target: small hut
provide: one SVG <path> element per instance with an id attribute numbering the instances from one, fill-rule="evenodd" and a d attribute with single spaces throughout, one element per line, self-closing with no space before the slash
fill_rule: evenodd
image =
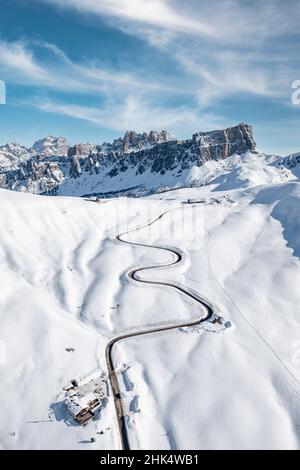
<path id="1" fill-rule="evenodd" d="M 74 394 L 70 395 L 66 398 L 65 402 L 67 407 L 69 411 L 76 421 L 77 421 L 82 425 L 86 424 L 88 421 L 94 417 L 97 410 L 101 405 L 101 400 L 91 393 L 82 396 L 79 392 Z"/>
<path id="2" fill-rule="evenodd" d="M 70 385 L 64 388 L 65 394 L 65 404 L 68 410 L 75 420 L 82 425 L 84 425 L 95 416 L 98 409 L 100 409 L 103 404 L 108 392 L 107 385 L 104 374 L 99 373 L 98 369 L 80 379 L 73 379 L 70 384 Z"/>

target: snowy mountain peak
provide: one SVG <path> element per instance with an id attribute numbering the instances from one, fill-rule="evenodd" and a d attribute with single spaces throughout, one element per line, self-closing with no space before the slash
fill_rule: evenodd
<path id="1" fill-rule="evenodd" d="M 27 148 L 19 144 L 14 142 L 10 142 L 0 148 L 2 151 L 6 151 L 17 156 L 22 156 L 28 153 L 28 152 Z"/>
<path id="2" fill-rule="evenodd" d="M 50 135 L 35 142 L 30 150 L 33 155 L 39 155 L 40 157 L 61 156 L 65 156 L 68 154 L 69 144 L 67 140 L 63 137 L 55 137 Z"/>

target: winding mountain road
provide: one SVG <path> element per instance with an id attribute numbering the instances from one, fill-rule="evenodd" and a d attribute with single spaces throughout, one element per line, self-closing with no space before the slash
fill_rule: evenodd
<path id="1" fill-rule="evenodd" d="M 127 273 L 127 277 L 131 280 L 143 284 L 155 286 L 164 286 L 168 288 L 172 288 L 197 302 L 201 309 L 201 314 L 198 319 L 190 322 L 185 321 L 169 323 L 165 325 L 155 326 L 149 325 L 142 330 L 138 330 L 115 337 L 110 340 L 107 345 L 105 354 L 109 380 L 113 396 L 118 425 L 118 429 L 121 443 L 122 450 L 130 450 L 130 445 L 126 425 L 125 417 L 120 389 L 118 382 L 117 373 L 114 366 L 113 357 L 113 348 L 115 344 L 125 339 L 135 337 L 161 332 L 175 330 L 182 327 L 194 327 L 210 319 L 213 315 L 213 306 L 206 300 L 192 290 L 175 282 L 149 280 L 143 279 L 137 274 L 149 270 L 177 265 L 182 262 L 183 257 L 180 251 L 174 248 L 164 247 L 129 241 L 123 238 L 124 236 L 143 229 L 159 221 L 163 216 L 171 211 L 167 210 L 150 222 L 146 224 L 117 235 L 116 238 L 121 243 L 138 247 L 144 247 L 169 252 L 172 256 L 173 260 L 166 264 L 160 264 L 130 269 Z"/>

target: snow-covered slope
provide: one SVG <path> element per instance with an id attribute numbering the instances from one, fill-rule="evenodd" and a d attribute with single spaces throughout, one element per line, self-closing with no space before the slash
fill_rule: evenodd
<path id="1" fill-rule="evenodd" d="M 212 185 L 216 188 L 226 190 L 240 187 L 245 188 L 260 184 L 276 183 L 292 178 L 288 170 L 277 164 L 278 157 L 268 156 L 264 154 L 247 152 L 241 155 L 235 155 L 220 161 L 210 160 L 200 165 L 192 164 L 183 169 L 177 165 L 172 169 L 162 172 L 152 172 L 150 168 L 141 173 L 137 173 L 135 164 L 124 172 L 119 172 L 110 177 L 106 174 L 108 170 L 100 168 L 98 173 L 92 174 L 83 170 L 78 178 L 67 178 L 62 181 L 57 192 L 58 195 L 66 195 L 70 196 L 76 194 L 80 196 L 89 195 L 97 195 L 105 197 L 124 192 L 132 196 L 148 194 L 152 192 L 160 192 L 168 189 L 195 186 Z"/>
<path id="2" fill-rule="evenodd" d="M 135 388 L 128 395 L 137 397 L 139 413 L 135 413 L 132 437 L 135 446 L 144 448 L 217 449 L 300 449 L 300 436 L 298 425 L 300 414 L 300 350 L 297 332 L 299 328 L 299 306 L 300 258 L 299 235 L 300 183 L 289 183 L 272 186 L 264 186 L 244 191 L 236 190 L 227 193 L 227 198 L 223 199 L 224 193 L 213 192 L 218 201 L 212 200 L 206 189 L 181 190 L 168 193 L 163 197 L 170 201 L 191 199 L 204 201 L 202 207 L 205 230 L 190 245 L 181 241 L 180 246 L 188 253 L 192 264 L 180 280 L 212 301 L 220 313 L 232 322 L 233 328 L 219 334 L 208 333 L 204 330 L 192 333 L 187 331 L 156 335 L 143 339 L 130 339 L 119 347 L 115 357 L 119 364 L 131 361 L 127 373 Z M 174 277 L 169 271 L 165 276 Z"/>
<path id="3" fill-rule="evenodd" d="M 123 273 L 132 266 L 170 262 L 168 253 L 121 244 L 114 237 L 118 233 L 152 220 L 167 209 L 172 211 L 149 230 L 143 229 L 126 236 L 132 241 L 178 247 L 184 255 L 184 263 L 177 267 L 148 271 L 143 277 L 180 282 L 210 301 L 218 313 L 232 324 L 230 328 L 215 334 L 211 324 L 199 329 L 182 329 L 124 341 L 115 347 L 114 353 L 125 411 L 128 416 L 128 433 L 132 448 L 177 448 L 216 449 L 249 448 L 300 449 L 300 391 L 299 316 L 300 252 L 299 239 L 300 183 L 272 158 L 251 154 L 227 159 L 222 167 L 209 163 L 205 174 L 195 173 L 194 178 L 206 178 L 209 185 L 172 191 L 145 198 L 107 200 L 103 205 L 75 198 L 40 196 L 0 190 L 0 273 L 2 282 L 0 299 L 1 359 L 0 369 L 2 414 L 0 422 L 0 442 L 3 449 L 59 448 L 64 449 L 117 448 L 119 444 L 113 402 L 110 394 L 97 419 L 84 428 L 76 426 L 69 416 L 62 402 L 62 388 L 73 378 L 86 374 L 98 367 L 105 372 L 104 348 L 108 338 L 120 333 L 162 323 L 192 319 L 199 315 L 199 307 L 171 289 L 132 284 Z"/>

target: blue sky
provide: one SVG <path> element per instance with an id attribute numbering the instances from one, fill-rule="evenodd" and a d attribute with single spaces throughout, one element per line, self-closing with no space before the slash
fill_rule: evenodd
<path id="1" fill-rule="evenodd" d="M 185 0 L 49 0 L 1 0 L 0 23 L 0 79 L 7 83 L 7 105 L 0 105 L 0 145 L 12 140 L 29 146 L 37 139 L 49 134 L 66 136 L 71 143 L 89 141 L 98 142 L 109 141 L 130 129 L 138 130 L 165 129 L 182 138 L 190 137 L 196 131 L 227 127 L 242 121 L 253 124 L 258 145 L 264 151 L 285 154 L 300 151 L 300 106 L 291 103 L 291 82 L 300 79 L 300 4 L 299 0 Z"/>

